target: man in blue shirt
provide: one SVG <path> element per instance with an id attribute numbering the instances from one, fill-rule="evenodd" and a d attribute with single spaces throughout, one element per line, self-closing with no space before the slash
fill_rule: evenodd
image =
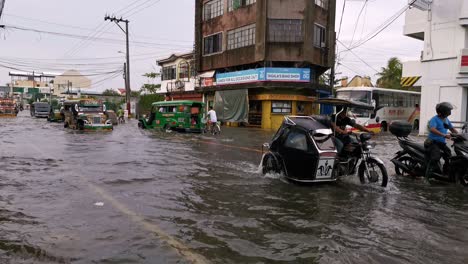
<path id="1" fill-rule="evenodd" d="M 432 118 L 429 122 L 428 127 L 429 131 L 429 135 L 424 144 L 426 151 L 426 159 L 428 163 L 426 171 L 426 178 L 430 177 L 432 173 L 434 173 L 436 169 L 443 173 L 447 169 L 448 161 L 451 155 L 451 150 L 447 147 L 446 143 L 446 139 L 451 139 L 451 135 L 447 133 L 449 129 L 453 133 L 458 133 L 451 123 L 448 118 L 451 114 L 453 107 L 450 103 L 446 102 L 441 103 L 437 104 L 436 109 L 437 115 Z M 438 164 L 441 157 L 441 153 L 443 153 L 443 157 L 445 161 L 443 172 L 440 168 Z"/>

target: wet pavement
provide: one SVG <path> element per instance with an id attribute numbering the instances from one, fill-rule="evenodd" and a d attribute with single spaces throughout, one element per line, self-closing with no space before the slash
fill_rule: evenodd
<path id="1" fill-rule="evenodd" d="M 274 131 L 223 127 L 221 136 L 140 131 L 134 121 L 117 127 L 111 133 L 82 133 L 63 129 L 62 124 L 50 123 L 43 119 L 31 119 L 25 110 L 15 119 L 0 119 L 0 263 L 466 263 L 468 259 L 468 190 L 449 184 L 428 184 L 422 179 L 397 177 L 389 160 L 399 147 L 392 135 L 377 135 L 376 154 L 386 162 L 390 178 L 387 188 L 362 186 L 356 176 L 342 179 L 336 183 L 304 186 L 287 182 L 278 175 L 261 175 L 259 168 L 262 144 L 270 139 Z"/>

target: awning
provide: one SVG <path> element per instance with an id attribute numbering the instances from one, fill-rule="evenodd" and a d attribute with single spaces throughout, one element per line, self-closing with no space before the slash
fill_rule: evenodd
<path id="1" fill-rule="evenodd" d="M 422 76 L 412 76 L 408 77 L 402 77 L 401 80 L 400 85 L 401 83 L 402 87 L 410 87 L 414 85 L 421 77 Z"/>
<path id="2" fill-rule="evenodd" d="M 213 71 L 208 71 L 203 73 L 198 76 L 201 78 L 213 78 L 214 74 L 215 74 L 215 70 L 211 70 Z"/>

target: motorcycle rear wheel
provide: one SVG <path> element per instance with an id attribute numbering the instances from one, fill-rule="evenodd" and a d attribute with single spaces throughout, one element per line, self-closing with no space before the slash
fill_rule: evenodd
<path id="1" fill-rule="evenodd" d="M 459 170 L 456 175 L 456 181 L 460 183 L 463 186 L 467 187 L 468 185 L 468 171 L 460 170 Z"/>
<path id="2" fill-rule="evenodd" d="M 399 161 L 404 164 L 413 171 L 415 171 L 416 167 L 416 161 L 412 158 L 407 156 L 403 156 L 403 157 L 398 158 L 398 162 Z M 395 173 L 398 175 L 411 175 L 411 173 L 406 172 L 401 168 L 397 165 L 395 165 Z"/>
<path id="3" fill-rule="evenodd" d="M 359 165 L 358 173 L 360 180 L 362 184 L 371 183 L 378 183 L 382 187 L 386 187 L 388 182 L 388 176 L 387 171 L 384 165 L 377 162 L 377 161 L 373 160 L 369 160 L 367 163 L 369 174 L 366 169 L 365 162 L 361 162 L 360 167 Z"/>

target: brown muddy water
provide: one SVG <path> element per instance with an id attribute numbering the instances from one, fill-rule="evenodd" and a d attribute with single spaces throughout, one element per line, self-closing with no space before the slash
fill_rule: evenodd
<path id="1" fill-rule="evenodd" d="M 388 188 L 362 186 L 356 176 L 342 179 L 335 183 L 303 186 L 288 182 L 279 175 L 261 175 L 259 168 L 262 142 L 268 142 L 274 132 L 242 128 L 224 128 L 220 136 L 142 131 L 134 121 L 116 127 L 111 133 L 81 133 L 63 129 L 62 124 L 50 123 L 43 119 L 32 119 L 24 110 L 17 119 L 0 119 L 0 263 L 468 263 L 468 190 L 449 184 L 428 184 L 422 179 L 397 177 L 389 160 L 398 149 L 397 141 L 390 135 L 377 136 L 376 154 L 386 162 L 390 178 Z"/>

